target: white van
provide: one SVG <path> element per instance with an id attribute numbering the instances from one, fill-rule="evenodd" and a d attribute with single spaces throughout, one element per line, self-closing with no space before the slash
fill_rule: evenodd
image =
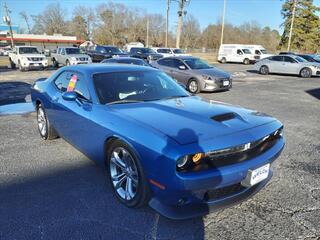
<path id="1" fill-rule="evenodd" d="M 136 47 L 143 48 L 144 46 L 144 44 L 140 42 L 129 42 L 131 43 L 127 43 L 124 47 L 124 50 L 128 52 L 130 52 L 130 49 L 134 47 Z"/>
<path id="2" fill-rule="evenodd" d="M 269 54 L 267 51 L 263 46 L 259 45 L 242 45 L 245 47 L 249 49 L 253 54 L 261 56 L 260 57 L 260 59 L 262 59 L 268 57 L 273 56 L 273 54 Z"/>
<path id="3" fill-rule="evenodd" d="M 219 49 L 218 57 L 218 61 L 222 63 L 230 62 L 234 62 L 247 64 L 254 63 L 261 58 L 259 57 L 261 56 L 253 54 L 249 49 L 241 44 L 222 44 Z"/>

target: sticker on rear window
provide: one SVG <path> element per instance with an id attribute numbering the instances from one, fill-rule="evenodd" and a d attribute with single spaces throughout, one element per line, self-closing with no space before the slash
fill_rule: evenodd
<path id="1" fill-rule="evenodd" d="M 67 88 L 67 92 L 75 91 L 74 90 L 77 80 L 77 75 L 73 75 L 70 80 Z"/>

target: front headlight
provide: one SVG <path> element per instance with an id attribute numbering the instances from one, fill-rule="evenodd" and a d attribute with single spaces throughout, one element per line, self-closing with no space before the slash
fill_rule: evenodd
<path id="1" fill-rule="evenodd" d="M 317 69 L 320 69 L 320 66 L 318 65 L 313 65 L 311 66 Z"/>
<path id="2" fill-rule="evenodd" d="M 204 155 L 205 154 L 199 153 L 198 153 L 191 155 L 187 155 L 180 158 L 176 161 L 177 170 L 182 170 L 186 169 L 193 164 L 198 164 Z"/>
<path id="3" fill-rule="evenodd" d="M 32 61 L 32 59 L 28 57 L 29 58 L 25 58 L 29 61 Z"/>
<path id="4" fill-rule="evenodd" d="M 74 57 L 69 58 L 72 60 L 70 61 L 77 61 L 77 59 L 78 58 Z"/>
<path id="5" fill-rule="evenodd" d="M 210 76 L 206 75 L 201 75 L 204 80 L 212 80 L 214 79 Z"/>

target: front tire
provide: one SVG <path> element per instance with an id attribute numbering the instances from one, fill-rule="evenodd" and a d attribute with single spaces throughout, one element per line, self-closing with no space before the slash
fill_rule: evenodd
<path id="1" fill-rule="evenodd" d="M 16 64 L 12 61 L 11 57 L 9 60 L 11 69 L 16 69 Z"/>
<path id="2" fill-rule="evenodd" d="M 250 60 L 247 58 L 245 58 L 243 62 L 246 66 L 247 65 L 250 64 Z"/>
<path id="3" fill-rule="evenodd" d="M 119 140 L 115 140 L 108 146 L 107 153 L 107 157 L 106 162 L 110 180 L 113 190 L 118 200 L 126 206 L 135 208 L 143 206 L 149 201 L 150 197 L 149 187 L 143 172 L 142 167 L 137 157 L 132 149 L 125 143 Z"/>
<path id="4" fill-rule="evenodd" d="M 300 76 L 303 78 L 310 78 L 312 76 L 312 72 L 310 68 L 303 68 L 300 72 Z"/>
<path id="5" fill-rule="evenodd" d="M 45 140 L 51 140 L 57 138 L 58 136 L 56 132 L 50 123 L 50 122 L 48 119 L 44 109 L 42 106 L 42 104 L 38 104 L 37 107 L 37 118 L 38 128 L 41 138 L 43 138 Z"/>
<path id="6" fill-rule="evenodd" d="M 193 94 L 199 93 L 200 91 L 200 89 L 198 81 L 195 79 L 190 79 L 188 83 L 188 86 L 187 87 L 189 92 Z"/>
<path id="7" fill-rule="evenodd" d="M 269 74 L 269 70 L 268 66 L 264 65 L 260 67 L 259 72 L 260 74 L 264 75 L 268 75 Z"/>

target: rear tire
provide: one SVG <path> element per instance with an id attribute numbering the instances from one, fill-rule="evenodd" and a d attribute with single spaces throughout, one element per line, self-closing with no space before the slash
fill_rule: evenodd
<path id="1" fill-rule="evenodd" d="M 304 67 L 306 68 L 303 68 L 300 72 L 300 76 L 303 78 L 310 78 L 312 76 L 312 72 L 310 68 Z"/>
<path id="2" fill-rule="evenodd" d="M 143 171 L 141 164 L 136 155 L 129 145 L 120 140 L 114 140 L 108 145 L 107 154 L 106 164 L 107 170 L 113 190 L 118 200 L 123 204 L 128 207 L 132 208 L 136 208 L 144 206 L 149 201 L 150 197 L 150 190 L 145 177 Z"/>
<path id="3" fill-rule="evenodd" d="M 260 74 L 264 75 L 268 75 L 269 74 L 269 70 L 268 66 L 264 65 L 260 67 L 259 72 Z"/>
<path id="4" fill-rule="evenodd" d="M 195 79 L 190 79 L 188 83 L 187 88 L 190 93 L 195 94 L 200 92 L 200 89 L 198 81 Z"/>
<path id="5" fill-rule="evenodd" d="M 43 138 L 45 140 L 51 140 L 57 138 L 58 136 L 56 132 L 50 123 L 50 122 L 47 117 L 46 113 L 43 107 L 42 108 L 42 104 L 38 104 L 37 107 L 37 118 L 38 128 L 41 138 Z"/>

